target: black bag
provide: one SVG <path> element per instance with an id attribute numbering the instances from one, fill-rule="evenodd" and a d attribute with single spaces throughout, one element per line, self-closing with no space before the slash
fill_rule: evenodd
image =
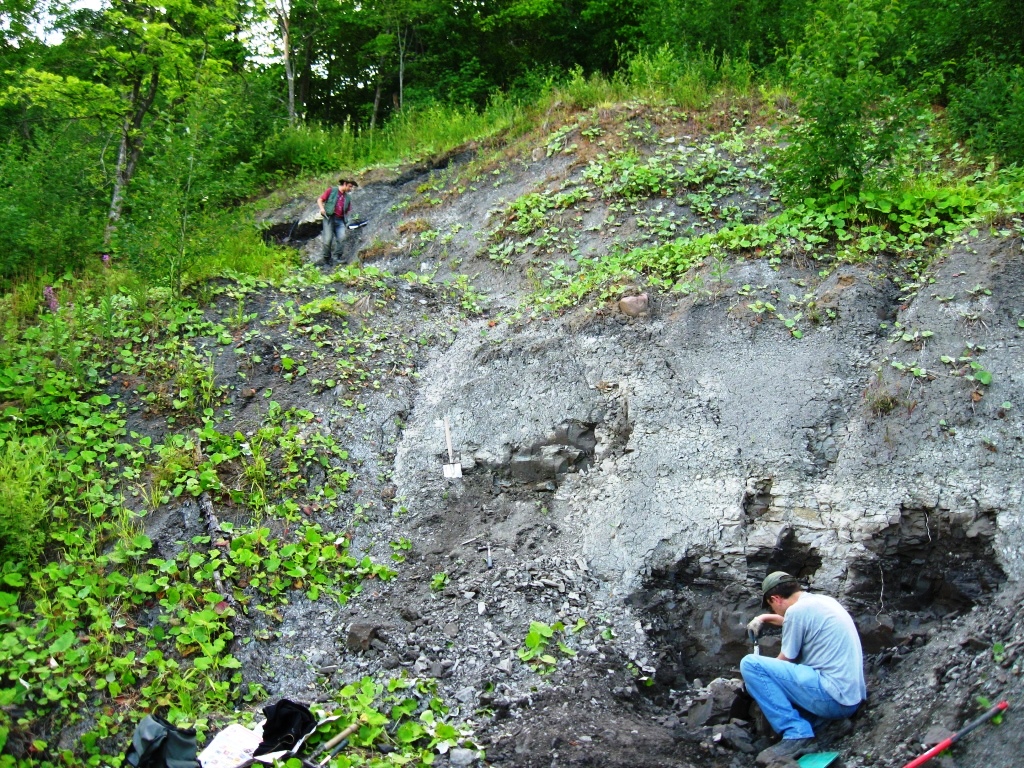
<path id="1" fill-rule="evenodd" d="M 283 750 L 292 751 L 301 739 L 314 731 L 318 723 L 308 708 L 302 704 L 283 698 L 278 703 L 264 707 L 263 712 L 267 719 L 263 727 L 263 739 L 253 754 L 255 756 Z"/>
<path id="2" fill-rule="evenodd" d="M 197 756 L 196 733 L 195 729 L 179 729 L 161 717 L 148 715 L 137 725 L 132 738 L 132 742 L 125 754 L 124 764 L 137 768 L 198 768 Z"/>

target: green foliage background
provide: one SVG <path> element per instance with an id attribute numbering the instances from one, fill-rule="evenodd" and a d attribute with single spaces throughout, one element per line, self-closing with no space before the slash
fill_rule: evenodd
<path id="1" fill-rule="evenodd" d="M 14 438 L 0 446 L 0 563 L 31 561 L 42 551 L 46 531 L 45 517 L 51 503 L 49 498 L 52 473 L 50 466 L 51 456 L 49 441 L 39 436 L 24 439 Z"/>
<path id="2" fill-rule="evenodd" d="M 521 109 L 557 84 L 620 73 L 637 93 L 655 89 L 693 107 L 721 82 L 740 92 L 757 85 L 791 93 L 799 112 L 782 162 L 786 187 L 795 199 L 898 184 L 899 156 L 927 108 L 945 108 L 948 132 L 978 154 L 1008 164 L 1024 160 L 1024 41 L 1018 5 L 1010 0 L 786 0 L 782 3 L 694 0 L 493 0 L 465 5 L 424 0 L 385 0 L 353 5 L 294 0 L 287 4 L 295 106 L 294 119 L 288 114 L 287 84 L 280 58 L 260 56 L 246 32 L 264 20 L 275 28 L 270 4 L 237 0 L 175 1 L 162 6 L 116 1 L 98 11 L 23 0 L 4 11 L 0 57 L 0 279 L 12 285 L 30 276 L 79 271 L 109 251 L 150 281 L 181 289 L 231 220 L 222 213 L 292 174 L 326 173 L 414 156 L 507 128 Z M 114 235 L 105 229 L 118 178 L 120 136 L 139 151 Z M 63 37 L 42 39 L 32 31 L 42 23 Z M 283 50 L 283 38 L 270 34 L 271 52 Z"/>

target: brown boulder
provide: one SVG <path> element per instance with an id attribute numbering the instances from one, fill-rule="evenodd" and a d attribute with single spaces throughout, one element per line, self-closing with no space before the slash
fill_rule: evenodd
<path id="1" fill-rule="evenodd" d="M 637 317 L 648 313 L 649 307 L 649 300 L 647 292 L 638 295 L 625 297 L 621 299 L 618 303 L 619 310 L 624 314 L 631 317 Z"/>

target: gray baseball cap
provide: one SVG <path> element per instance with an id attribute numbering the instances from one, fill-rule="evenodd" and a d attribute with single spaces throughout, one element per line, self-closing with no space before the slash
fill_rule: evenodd
<path id="1" fill-rule="evenodd" d="M 762 588 L 763 604 L 767 603 L 767 594 L 772 590 L 784 583 L 797 583 L 797 578 L 783 571 L 777 571 L 768 575 L 762 582 Z"/>

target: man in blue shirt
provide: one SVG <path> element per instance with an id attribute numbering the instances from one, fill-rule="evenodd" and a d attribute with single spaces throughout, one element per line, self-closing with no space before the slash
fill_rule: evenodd
<path id="1" fill-rule="evenodd" d="M 766 765 L 783 758 L 795 759 L 816 749 L 815 736 L 811 721 L 832 720 L 850 717 L 867 697 L 860 637 L 848 612 L 834 598 L 805 592 L 793 576 L 780 571 L 769 575 L 762 584 L 763 604 L 773 612 L 757 616 L 746 626 L 757 635 L 764 624 L 783 627 L 781 654 L 775 659 L 754 655 L 743 657 L 740 668 L 748 693 L 755 699 L 774 730 L 783 737 L 781 741 L 758 754 L 757 764 Z"/>

